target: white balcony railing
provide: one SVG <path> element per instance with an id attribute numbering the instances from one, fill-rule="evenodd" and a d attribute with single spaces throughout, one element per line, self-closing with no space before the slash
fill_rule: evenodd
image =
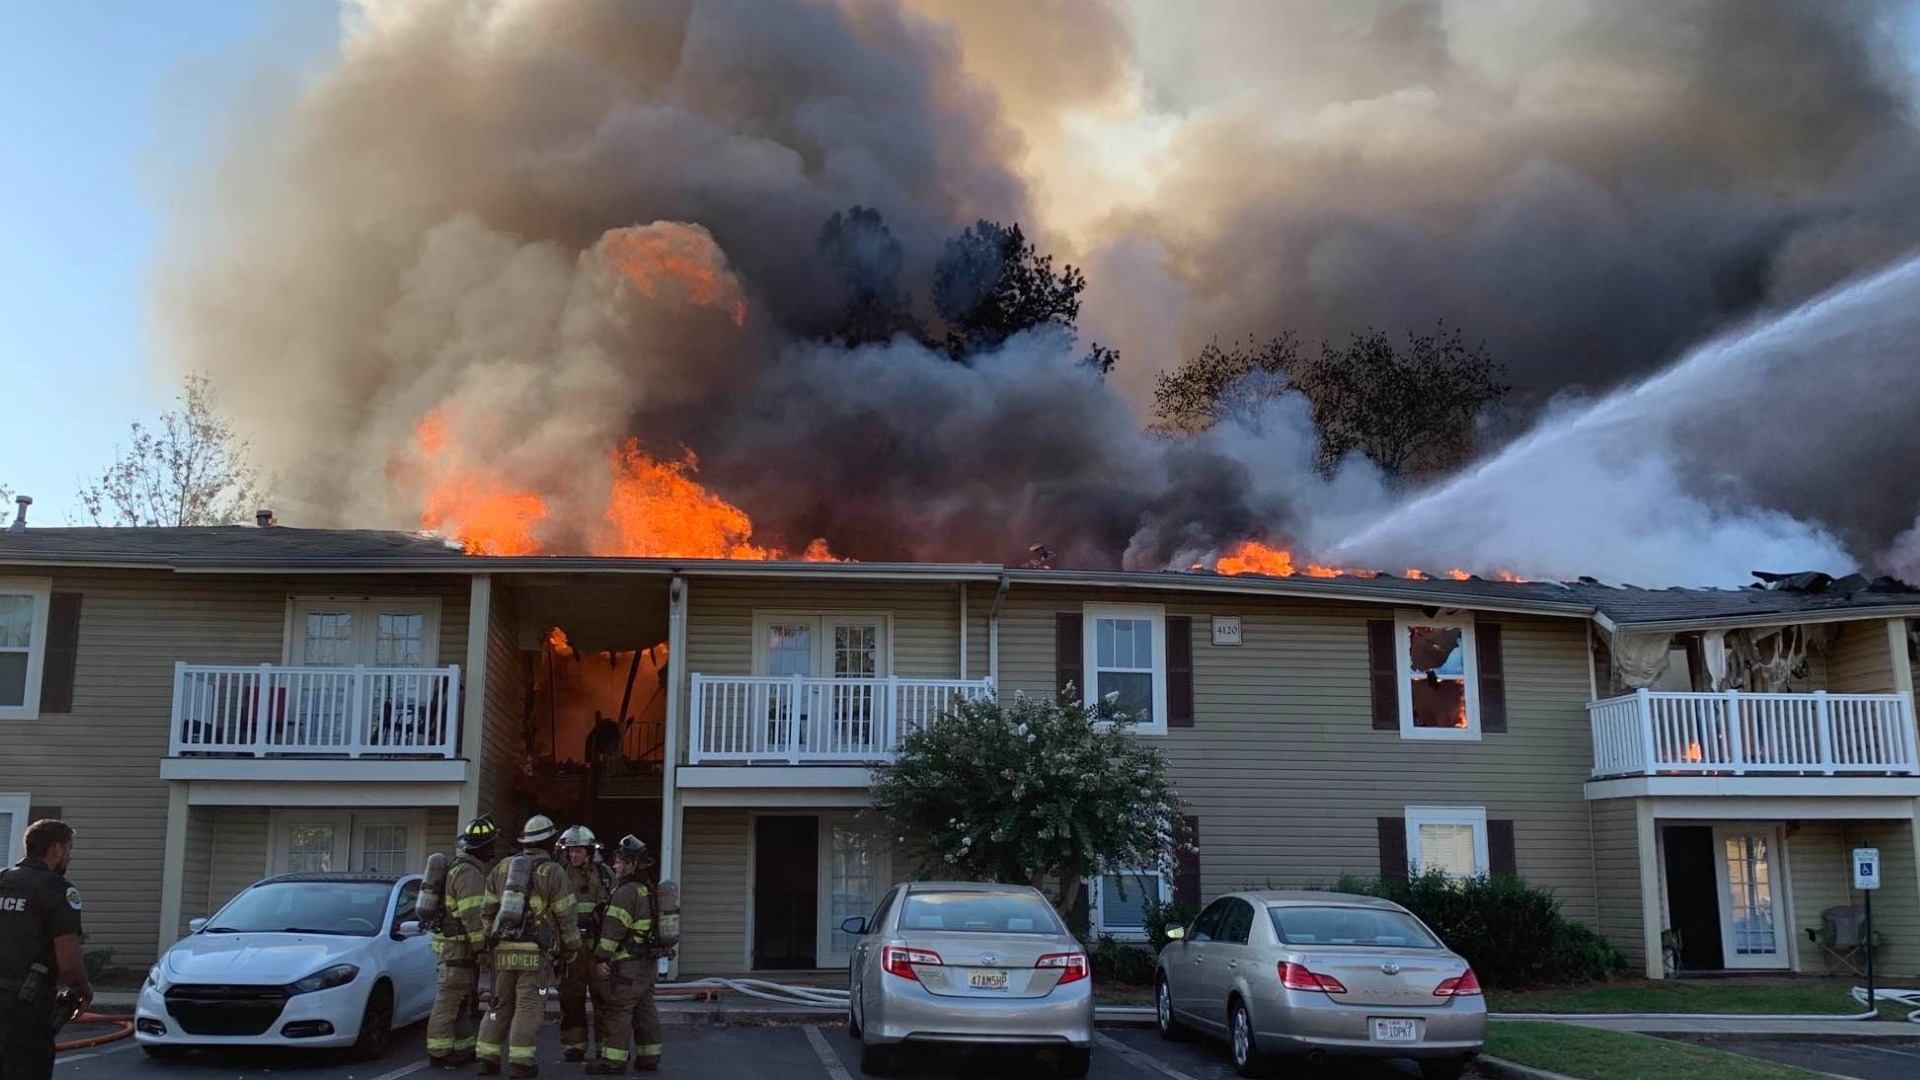
<path id="1" fill-rule="evenodd" d="M 1912 700 L 1902 694 L 1780 693 L 1686 693 L 1642 691 L 1589 704 L 1596 777 L 1673 774 L 1750 775 L 1919 775 Z"/>
<path id="2" fill-rule="evenodd" d="M 457 756 L 460 680 L 458 666 L 426 669 L 370 667 L 198 666 L 176 663 L 170 755 L 383 757 L 450 758 Z"/>
<path id="3" fill-rule="evenodd" d="M 688 763 L 757 761 L 795 763 L 883 761 L 891 756 L 903 735 L 926 726 L 959 701 L 995 696 L 991 681 L 975 681 L 886 678 L 827 678 L 710 676 L 692 675 Z"/>

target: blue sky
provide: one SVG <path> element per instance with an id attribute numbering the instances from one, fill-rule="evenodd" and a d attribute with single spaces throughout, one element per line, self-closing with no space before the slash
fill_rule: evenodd
<path id="1" fill-rule="evenodd" d="M 263 67 L 286 70 L 303 67 L 336 46 L 337 8 L 327 0 L 195 0 L 189 3 L 21 3 L 0 11 L 0 129 L 7 143 L 0 163 L 0 484 L 36 498 L 32 520 L 55 525 L 80 512 L 75 489 L 108 464 L 130 421 L 158 413 L 176 390 L 146 364 L 147 287 L 168 185 L 190 178 L 198 139 L 222 112 L 218 102 Z"/>

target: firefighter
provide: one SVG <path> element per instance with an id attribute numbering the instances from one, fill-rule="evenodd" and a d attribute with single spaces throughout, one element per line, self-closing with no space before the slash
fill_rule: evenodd
<path id="1" fill-rule="evenodd" d="M 659 1021 L 653 993 L 655 951 L 652 946 L 652 905 L 644 874 L 649 861 L 645 843 L 628 834 L 614 850 L 614 868 L 618 880 L 605 911 L 601 934 L 594 948 L 595 1033 L 600 1055 L 586 1069 L 589 1074 L 610 1075 L 623 1073 L 630 1058 L 638 1071 L 656 1071 L 662 1054 Z"/>
<path id="2" fill-rule="evenodd" d="M 479 962 L 484 956 L 488 925 L 483 920 L 487 882 L 494 858 L 498 830 L 489 816 L 482 815 L 469 822 L 458 841 L 458 853 L 446 871 L 440 899 L 440 923 L 432 945 L 439 961 L 436 995 L 427 1031 L 427 1048 L 430 1065 L 446 1069 L 458 1068 L 476 1060 L 475 993 Z"/>
<path id="3" fill-rule="evenodd" d="M 0 872 L 0 1075 L 9 1080 L 45 1080 L 53 1075 L 55 1050 L 57 989 L 62 988 L 75 997 L 83 1010 L 93 994 L 81 953 L 81 894 L 63 877 L 71 860 L 74 832 L 65 822 L 45 818 L 28 825 L 24 837 L 26 856 L 18 865 Z"/>
<path id="4" fill-rule="evenodd" d="M 613 890 L 614 874 L 599 858 L 597 839 L 589 827 L 577 824 L 561 834 L 559 845 L 565 856 L 567 873 L 575 895 L 575 909 L 583 942 L 590 948 L 599 935 L 601 914 Z M 587 964 L 577 964 L 568 967 L 560 989 L 560 1036 L 565 1060 L 569 1062 L 585 1061 L 588 1047 L 587 1003 L 591 982 Z"/>
<path id="5" fill-rule="evenodd" d="M 548 816 L 536 815 L 528 820 L 519 838 L 521 852 L 500 862 L 488 877 L 483 915 L 489 926 L 490 962 L 494 976 L 492 1003 L 481 1024 L 476 1049 L 482 1075 L 498 1075 L 504 1057 L 511 1077 L 536 1077 L 536 1039 L 545 1014 L 543 964 L 546 953 L 557 949 L 556 962 L 562 966 L 584 961 L 571 888 L 562 865 L 553 859 L 550 849 L 558 831 Z"/>

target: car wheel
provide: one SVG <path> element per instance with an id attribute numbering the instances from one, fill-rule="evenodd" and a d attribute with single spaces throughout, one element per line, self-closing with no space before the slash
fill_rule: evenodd
<path id="1" fill-rule="evenodd" d="M 185 1057 L 189 1052 L 188 1048 L 182 1046 L 143 1044 L 142 1049 L 148 1057 L 158 1060 L 173 1060 Z"/>
<path id="2" fill-rule="evenodd" d="M 1089 1075 L 1091 1063 L 1091 1048 L 1071 1048 L 1063 1052 L 1055 1064 L 1055 1075 L 1070 1080 L 1082 1080 Z"/>
<path id="3" fill-rule="evenodd" d="M 1263 1077 L 1265 1061 L 1257 1045 L 1251 1026 L 1250 1015 L 1244 1002 L 1236 998 L 1231 1002 L 1229 1024 L 1230 1044 L 1232 1059 L 1236 1072 L 1243 1077 Z"/>
<path id="4" fill-rule="evenodd" d="M 1428 1060 L 1419 1062 L 1420 1071 L 1424 1080 L 1457 1080 L 1465 1074 L 1466 1062 L 1456 1059 L 1443 1059 L 1441 1060 Z"/>
<path id="5" fill-rule="evenodd" d="M 863 1043 L 860 1062 L 860 1070 L 863 1075 L 882 1077 L 890 1076 L 894 1070 L 896 1058 L 895 1048 L 891 1046 L 868 1044 Z"/>
<path id="6" fill-rule="evenodd" d="M 861 1038 L 863 1028 L 860 1012 L 860 994 L 857 987 L 853 987 L 849 993 L 849 1003 L 847 1029 L 848 1036 L 855 1039 Z"/>
<path id="7" fill-rule="evenodd" d="M 389 983 L 382 981 L 376 984 L 371 992 L 361 1020 L 358 1038 L 353 1047 L 353 1055 L 362 1060 L 375 1060 L 386 1055 L 391 1048 L 393 1028 L 393 992 Z"/>
<path id="8" fill-rule="evenodd" d="M 1170 985 L 1163 973 L 1156 978 L 1155 987 L 1156 1007 L 1156 1026 L 1162 1038 L 1171 1041 L 1186 1041 L 1189 1037 L 1189 1031 L 1176 1019 L 1173 1008 Z"/>

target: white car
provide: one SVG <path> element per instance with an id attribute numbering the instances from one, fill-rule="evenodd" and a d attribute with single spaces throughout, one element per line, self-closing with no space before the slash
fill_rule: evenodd
<path id="1" fill-rule="evenodd" d="M 278 876 L 255 883 L 209 919 L 193 919 L 191 934 L 171 947 L 150 970 L 136 1008 L 135 1037 L 150 1056 L 167 1058 L 196 1047 L 351 1047 L 364 1058 L 380 1057 L 391 1047 L 392 1031 L 428 1017 L 436 991 L 436 965 L 430 939 L 414 919 L 420 876 L 327 873 Z"/>

